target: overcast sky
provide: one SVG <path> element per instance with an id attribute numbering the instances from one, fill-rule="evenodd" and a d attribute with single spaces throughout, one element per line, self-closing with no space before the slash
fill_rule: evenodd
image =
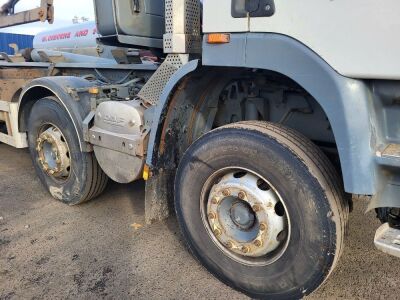
<path id="1" fill-rule="evenodd" d="M 86 17 L 90 20 L 94 20 L 93 0 L 54 0 L 55 14 L 55 20 L 54 24 L 50 25 L 47 23 L 43 23 L 39 22 L 23 25 L 2 29 L 0 29 L 0 32 L 8 32 L 24 34 L 29 34 L 34 35 L 39 32 L 45 30 L 54 29 L 65 26 L 72 25 L 72 20 L 75 16 L 82 17 Z M 40 6 L 40 0 L 20 0 L 16 7 L 16 12 L 34 8 Z M 0 5 L 4 4 L 7 0 L 0 0 Z"/>

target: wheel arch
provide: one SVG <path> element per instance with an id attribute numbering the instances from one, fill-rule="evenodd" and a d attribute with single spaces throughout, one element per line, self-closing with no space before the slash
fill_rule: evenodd
<path id="1" fill-rule="evenodd" d="M 258 33 L 248 33 L 244 34 L 231 34 L 231 44 L 211 45 L 203 42 L 203 65 L 218 65 L 265 69 L 280 73 L 290 78 L 306 90 L 321 106 L 330 121 L 339 152 L 344 182 L 346 191 L 358 194 L 376 194 L 376 174 L 377 169 L 374 159 L 374 152 L 376 137 L 376 118 L 373 113 L 372 102 L 372 92 L 364 81 L 345 77 L 340 75 L 317 54 L 300 42 L 290 37 L 278 34 Z"/>
<path id="2" fill-rule="evenodd" d="M 312 96 L 322 108 L 330 122 L 339 154 L 345 188 L 347 192 L 358 194 L 376 194 L 376 176 L 377 168 L 374 158 L 378 127 L 373 108 L 373 95 L 367 84 L 363 81 L 341 76 L 314 52 L 299 42 L 289 37 L 275 34 L 262 34 L 248 33 L 246 34 L 231 34 L 231 43 L 218 45 L 203 44 L 203 68 L 193 68 L 175 81 L 173 86 L 164 90 L 162 101 L 157 108 L 159 114 L 155 114 L 153 127 L 150 139 L 147 164 L 151 166 L 156 165 L 162 140 L 169 133 L 165 132 L 164 123 L 167 116 L 167 112 L 177 108 L 173 100 L 176 84 L 186 78 L 189 73 L 193 72 L 190 76 L 194 75 L 202 69 L 214 70 L 218 67 L 231 68 L 261 69 L 275 72 L 283 75 L 294 81 Z M 259 55 L 265 53 L 268 48 L 268 55 Z M 203 76 L 209 76 L 206 72 Z"/>
<path id="3" fill-rule="evenodd" d="M 84 119 L 90 111 L 90 100 L 84 95 L 79 95 L 74 89 L 83 88 L 88 88 L 94 85 L 86 80 L 81 78 L 70 76 L 61 76 L 59 77 L 46 77 L 33 80 L 22 90 L 19 99 L 18 115 L 19 125 L 19 131 L 23 132 L 27 130 L 28 119 L 32 108 L 35 103 L 41 99 L 47 97 L 51 97 L 60 104 L 62 105 L 69 115 L 75 128 L 80 143 L 81 151 L 90 151 L 90 147 L 84 141 L 82 125 Z"/>
<path id="4" fill-rule="evenodd" d="M 188 75 L 195 71 L 198 68 L 199 60 L 192 60 L 181 68 L 170 78 L 168 82 L 164 88 L 162 93 L 157 104 L 153 110 L 151 116 L 152 122 L 149 139 L 147 153 L 148 153 L 146 161 L 147 165 L 154 166 L 156 159 L 158 155 L 159 148 L 158 148 L 161 137 L 163 131 L 163 127 L 165 122 L 165 117 L 170 107 L 171 97 L 173 96 L 174 92 L 178 86 L 178 84 L 188 78 Z"/>

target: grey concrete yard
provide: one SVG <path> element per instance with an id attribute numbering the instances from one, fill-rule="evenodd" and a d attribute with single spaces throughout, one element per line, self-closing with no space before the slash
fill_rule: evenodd
<path id="1" fill-rule="evenodd" d="M 28 152 L 0 144 L 0 299 L 127 299 L 247 299 L 243 295 L 232 290 L 214 278 L 194 260 L 185 248 L 175 218 L 150 226 L 144 226 L 144 183 L 140 182 L 128 185 L 111 184 L 100 198 L 80 206 L 68 207 L 52 199 L 35 176 Z M 355 203 L 355 208 L 350 218 L 350 231 L 346 241 L 346 247 L 339 266 L 322 288 L 308 299 L 398 299 L 400 283 L 400 260 L 377 251 L 373 245 L 373 236 L 379 224 L 373 213 L 364 214 L 366 201 L 361 200 Z"/>

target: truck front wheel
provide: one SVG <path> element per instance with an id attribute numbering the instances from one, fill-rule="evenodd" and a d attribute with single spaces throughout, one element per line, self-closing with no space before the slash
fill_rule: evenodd
<path id="1" fill-rule="evenodd" d="M 93 153 L 86 153 L 81 151 L 78 137 L 72 121 L 66 111 L 55 98 L 44 98 L 35 103 L 32 108 L 28 124 L 28 139 L 30 152 L 34 166 L 38 176 L 51 195 L 58 200 L 70 205 L 80 204 L 93 198 L 100 194 L 106 186 L 108 178 L 101 169 L 98 164 Z"/>
<path id="2" fill-rule="evenodd" d="M 296 299 L 310 293 L 319 287 L 333 270 L 342 251 L 345 227 L 348 211 L 340 180 L 330 162 L 318 148 L 304 137 L 292 130 L 265 122 L 244 122 L 221 127 L 204 135 L 189 148 L 180 162 L 175 181 L 175 204 L 177 216 L 184 236 L 192 253 L 212 273 L 222 281 L 254 298 L 283 299 Z"/>

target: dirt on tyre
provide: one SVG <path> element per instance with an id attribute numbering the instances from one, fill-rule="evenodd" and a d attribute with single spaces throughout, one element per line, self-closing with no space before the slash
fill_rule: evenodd
<path id="1" fill-rule="evenodd" d="M 73 123 L 68 113 L 55 98 L 50 97 L 41 99 L 34 104 L 32 108 L 28 123 L 28 140 L 31 157 L 37 174 L 43 184 L 52 196 L 56 199 L 69 205 L 74 205 L 82 203 L 91 199 L 99 195 L 105 188 L 109 179 L 99 166 L 93 153 L 81 152 L 80 143 Z"/>
<path id="2" fill-rule="evenodd" d="M 310 141 L 296 132 L 285 127 L 264 122 L 241 122 L 222 127 L 207 133 L 190 146 L 181 160 L 175 179 L 175 205 L 177 217 L 186 242 L 193 255 L 218 279 L 253 298 L 262 299 L 299 299 L 317 289 L 328 277 L 336 265 L 342 251 L 345 228 L 348 216 L 348 208 L 339 176 L 325 155 Z"/>

